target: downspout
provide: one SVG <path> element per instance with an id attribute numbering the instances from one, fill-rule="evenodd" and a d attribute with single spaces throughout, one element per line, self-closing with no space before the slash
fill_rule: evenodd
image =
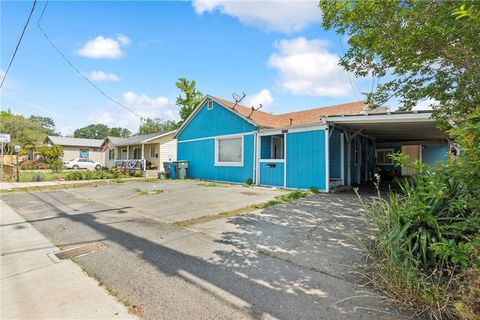
<path id="1" fill-rule="evenodd" d="M 340 152 L 341 160 L 341 181 L 342 185 L 345 185 L 345 167 L 344 142 L 344 134 L 342 131 L 340 134 L 340 142 L 341 154 Z"/>

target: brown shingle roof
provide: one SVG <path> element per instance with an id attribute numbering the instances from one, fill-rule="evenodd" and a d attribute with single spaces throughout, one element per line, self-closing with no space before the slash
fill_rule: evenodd
<path id="1" fill-rule="evenodd" d="M 361 113 L 365 107 L 365 101 L 359 101 L 348 103 L 330 106 L 307 110 L 299 111 L 276 115 L 257 110 L 252 112 L 251 108 L 240 105 L 235 106 L 234 110 L 243 116 L 248 118 L 262 128 L 280 128 L 285 127 L 311 124 L 319 122 L 322 116 L 335 115 L 349 115 Z M 210 96 L 210 97 L 228 108 L 233 109 L 235 103 L 219 98 Z"/>

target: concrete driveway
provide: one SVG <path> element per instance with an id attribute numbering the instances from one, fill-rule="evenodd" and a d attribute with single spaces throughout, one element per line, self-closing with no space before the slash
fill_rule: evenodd
<path id="1" fill-rule="evenodd" d="M 224 187 L 199 185 L 193 181 L 158 185 L 145 183 L 104 186 L 113 195 L 107 196 L 104 187 L 84 188 L 63 191 L 9 194 L 1 197 L 56 245 L 68 247 L 91 242 L 101 242 L 106 246 L 101 250 L 78 258 L 79 263 L 86 270 L 131 303 L 142 306 L 146 319 L 390 319 L 398 315 L 385 307 L 378 295 L 356 284 L 353 265 L 361 259 L 357 240 L 364 237 L 365 227 L 361 219 L 355 195 L 349 194 L 333 195 L 314 195 L 289 204 L 278 205 L 249 214 L 190 226 L 186 229 L 177 228 L 167 223 L 200 214 L 210 214 L 243 205 L 270 198 L 282 191 L 234 186 Z M 148 189 L 151 194 L 133 196 L 128 190 L 133 188 Z M 185 199 L 186 192 L 196 199 Z M 165 192 L 153 193 L 157 188 L 162 188 Z M 174 211 L 180 215 L 181 219 L 174 218 Z"/>

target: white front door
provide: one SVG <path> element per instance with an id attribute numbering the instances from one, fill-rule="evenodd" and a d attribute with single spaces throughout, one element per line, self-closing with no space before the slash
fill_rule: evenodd
<path id="1" fill-rule="evenodd" d="M 413 161 L 420 160 L 420 154 L 421 146 L 419 145 L 409 145 L 405 146 L 401 146 L 401 152 L 409 156 L 410 160 Z M 403 167 L 402 166 L 401 171 L 402 176 L 411 176 L 416 174 L 417 173 L 414 169 L 407 167 Z"/>

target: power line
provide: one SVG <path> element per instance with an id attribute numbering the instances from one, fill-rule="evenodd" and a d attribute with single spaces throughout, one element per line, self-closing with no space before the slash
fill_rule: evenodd
<path id="1" fill-rule="evenodd" d="M 360 96 L 350 77 L 350 74 L 347 70 L 347 77 L 350 85 L 355 95 Z M 342 53 L 342 55 L 345 55 L 345 50 L 344 50 L 342 42 L 340 37 L 337 33 L 337 35 L 339 42 Z"/>
<path id="2" fill-rule="evenodd" d="M 37 25 L 40 31 L 41 31 L 45 38 L 50 44 L 57 52 L 67 63 L 73 69 L 86 81 L 106 98 L 115 104 L 123 108 L 138 117 L 142 122 L 143 117 L 127 106 L 123 104 L 117 100 L 108 95 L 100 88 L 87 77 L 77 68 L 73 64 L 62 52 L 50 39 L 46 33 L 42 28 L 40 23 L 43 17 L 47 7 L 48 2 L 47 0 L 43 9 L 40 17 L 38 21 L 37 20 Z"/>
<path id="3" fill-rule="evenodd" d="M 32 7 L 27 20 L 24 26 L 21 34 L 14 51 L 8 66 L 2 79 L 0 84 L 0 88 L 4 86 L 3 85 L 8 73 L 15 58 L 22 40 L 34 11 L 36 4 L 37 0 L 34 0 Z"/>

